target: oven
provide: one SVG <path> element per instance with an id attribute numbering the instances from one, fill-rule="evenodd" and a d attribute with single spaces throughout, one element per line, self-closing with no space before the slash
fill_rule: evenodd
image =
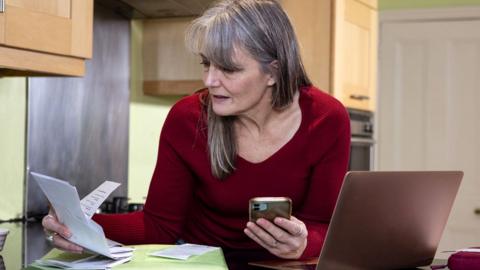
<path id="1" fill-rule="evenodd" d="M 348 170 L 351 171 L 367 171 L 373 169 L 374 155 L 374 150 L 375 142 L 373 138 L 373 112 L 355 109 L 348 108 L 350 118 L 351 130 L 351 143 L 350 156 Z"/>

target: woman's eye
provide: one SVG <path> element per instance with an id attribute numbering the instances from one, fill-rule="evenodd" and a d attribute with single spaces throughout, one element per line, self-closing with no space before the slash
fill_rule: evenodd
<path id="1" fill-rule="evenodd" d="M 226 68 L 221 68 L 221 70 L 222 72 L 227 74 L 231 74 L 235 72 L 235 70 Z"/>
<path id="2" fill-rule="evenodd" d="M 210 67 L 210 63 L 208 62 L 201 62 L 201 64 L 203 68 L 203 72 L 209 72 Z"/>
<path id="3" fill-rule="evenodd" d="M 228 68 L 220 67 L 215 66 L 215 68 L 219 70 L 225 74 L 231 74 L 237 71 L 237 70 L 232 69 Z M 203 59 L 200 63 L 203 67 L 205 72 L 209 71 L 211 64 L 211 62 L 207 60 Z"/>

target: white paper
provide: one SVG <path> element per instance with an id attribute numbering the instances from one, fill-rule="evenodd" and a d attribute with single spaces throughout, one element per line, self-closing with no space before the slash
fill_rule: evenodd
<path id="1" fill-rule="evenodd" d="M 110 247 L 109 250 L 112 255 L 113 258 L 116 259 L 120 259 L 128 257 L 132 257 L 134 249 L 130 247 Z"/>
<path id="2" fill-rule="evenodd" d="M 458 250 L 457 251 L 472 252 L 476 252 L 480 253 L 480 248 L 467 248 Z"/>
<path id="3" fill-rule="evenodd" d="M 120 264 L 130 261 L 131 257 L 124 258 L 119 260 L 115 260 L 107 258 L 97 255 L 93 255 L 82 259 L 71 261 L 67 261 L 51 259 L 43 260 L 37 260 L 36 263 L 43 266 L 50 266 L 57 267 L 65 269 L 108 269 Z"/>
<path id="4" fill-rule="evenodd" d="M 123 258 L 125 256 L 131 256 L 131 252 L 122 254 L 113 254 L 110 249 L 101 226 L 86 216 L 81 208 L 80 200 L 76 188 L 67 182 L 48 176 L 32 172 L 32 175 L 52 205 L 60 222 L 66 225 L 70 230 L 72 235 L 68 240 L 83 247 L 88 251 L 106 256 L 113 259 Z"/>
<path id="5" fill-rule="evenodd" d="M 203 245 L 189 244 L 184 244 L 180 245 L 177 245 L 173 247 L 160 250 L 149 254 L 151 256 L 170 258 L 175 259 L 186 260 L 190 257 L 196 255 L 200 255 L 220 248 L 217 247 L 207 246 Z"/>
<path id="6" fill-rule="evenodd" d="M 94 215 L 96 211 L 100 206 L 117 187 L 120 186 L 120 183 L 110 181 L 106 181 L 103 183 L 90 193 L 81 200 L 80 203 L 82 210 L 89 219 Z"/>

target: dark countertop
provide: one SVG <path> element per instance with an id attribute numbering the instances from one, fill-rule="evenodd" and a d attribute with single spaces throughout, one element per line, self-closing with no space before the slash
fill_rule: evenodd
<path id="1" fill-rule="evenodd" d="M 0 262 L 0 270 L 7 269 L 22 269 L 22 268 L 45 255 L 49 251 L 51 250 L 51 247 L 45 238 L 41 224 L 38 220 L 34 222 L 24 222 L 0 223 L 0 228 L 10 229 L 3 249 L 0 253 L 1 259 L 3 259 L 3 266 Z"/>

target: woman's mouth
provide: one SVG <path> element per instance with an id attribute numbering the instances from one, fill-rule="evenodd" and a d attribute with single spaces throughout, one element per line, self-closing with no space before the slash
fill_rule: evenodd
<path id="1" fill-rule="evenodd" d="M 212 95 L 214 99 L 220 101 L 225 100 L 230 98 L 228 96 L 218 95 Z"/>

